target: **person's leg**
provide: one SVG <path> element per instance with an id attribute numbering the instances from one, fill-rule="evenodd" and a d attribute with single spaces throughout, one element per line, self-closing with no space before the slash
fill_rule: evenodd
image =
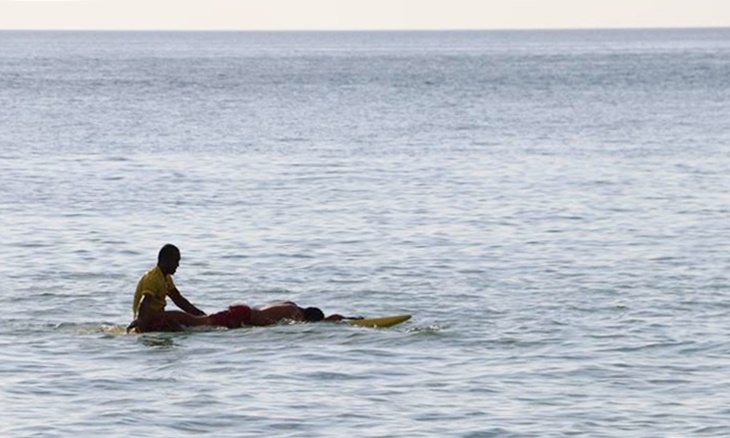
<path id="1" fill-rule="evenodd" d="M 165 319 L 172 325 L 189 326 L 195 326 L 212 325 L 210 317 L 206 316 L 195 316 L 185 312 L 179 311 L 165 311 L 164 314 Z"/>
<path id="2" fill-rule="evenodd" d="M 165 311 L 144 320 L 138 319 L 133 322 L 128 329 L 135 328 L 137 332 L 159 332 L 180 331 L 189 326 L 212 325 L 208 316 L 198 317 L 194 316 L 181 311 Z"/>

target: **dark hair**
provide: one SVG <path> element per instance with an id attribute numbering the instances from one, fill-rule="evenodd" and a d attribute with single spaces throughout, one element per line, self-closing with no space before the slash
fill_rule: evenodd
<path id="1" fill-rule="evenodd" d="M 322 311 L 318 308 L 314 307 L 308 307 L 303 310 L 304 321 L 311 322 L 316 322 L 324 320 L 324 315 Z"/>
<path id="2" fill-rule="evenodd" d="M 180 256 L 180 251 L 175 245 L 167 243 L 160 250 L 158 254 L 158 263 L 160 263 L 164 260 L 168 260 L 175 256 Z"/>

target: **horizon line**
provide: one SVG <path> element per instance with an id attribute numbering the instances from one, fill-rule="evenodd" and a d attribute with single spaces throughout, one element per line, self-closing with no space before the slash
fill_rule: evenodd
<path id="1" fill-rule="evenodd" d="M 0 32 L 116 32 L 174 32 L 178 33 L 189 32 L 213 32 L 230 33 L 239 32 L 284 33 L 288 32 L 295 33 L 314 33 L 318 32 L 327 33 L 395 32 L 412 32 L 416 33 L 423 32 L 520 32 L 539 31 L 543 32 L 552 31 L 606 31 L 659 30 L 730 30 L 730 26 L 717 26 L 687 25 L 685 26 L 638 26 L 574 27 L 557 27 L 473 28 L 372 28 L 350 29 L 311 29 L 307 28 L 295 29 L 258 29 L 210 28 L 191 28 L 187 29 L 181 28 L 0 28 Z"/>

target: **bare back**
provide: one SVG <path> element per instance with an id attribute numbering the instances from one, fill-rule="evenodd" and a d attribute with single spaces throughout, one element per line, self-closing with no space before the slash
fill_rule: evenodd
<path id="1" fill-rule="evenodd" d="M 291 302 L 278 302 L 274 303 L 268 304 L 252 310 L 251 321 L 251 325 L 258 326 L 262 326 L 274 324 L 283 320 L 302 321 L 304 318 L 302 311 L 297 305 Z"/>

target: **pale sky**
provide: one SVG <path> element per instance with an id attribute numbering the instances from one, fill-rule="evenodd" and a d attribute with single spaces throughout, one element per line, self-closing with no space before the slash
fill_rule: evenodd
<path id="1" fill-rule="evenodd" d="M 0 29 L 86 29 L 203 30 L 302 30 L 479 29 L 625 28 L 646 27 L 730 27 L 730 0 L 0 0 Z"/>

